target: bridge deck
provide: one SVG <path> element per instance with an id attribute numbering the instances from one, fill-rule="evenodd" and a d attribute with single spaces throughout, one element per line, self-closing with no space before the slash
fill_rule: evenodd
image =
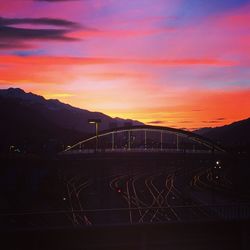
<path id="1" fill-rule="evenodd" d="M 131 149 L 123 148 L 125 149 L 120 148 L 118 149 L 77 149 L 63 152 L 59 153 L 62 155 L 65 154 L 69 155 L 72 154 L 84 154 L 103 153 L 176 153 L 199 154 L 204 154 L 219 153 L 223 153 L 223 152 L 208 150 L 197 150 L 185 149 L 187 150 L 181 149 L 162 149 L 146 148 L 148 149 L 140 148 L 129 148 Z"/>

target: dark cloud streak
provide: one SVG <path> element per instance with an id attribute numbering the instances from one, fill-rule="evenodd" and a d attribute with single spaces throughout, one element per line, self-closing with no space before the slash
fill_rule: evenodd
<path id="1" fill-rule="evenodd" d="M 166 122 L 167 121 L 163 121 L 157 120 L 155 121 L 151 121 L 147 123 L 149 124 L 162 124 Z"/>
<path id="2" fill-rule="evenodd" d="M 28 40 L 32 39 L 47 40 L 49 39 L 54 40 L 60 40 L 69 41 L 76 40 L 76 39 L 64 36 L 69 32 L 68 30 L 58 29 L 27 29 L 10 27 L 4 26 L 0 27 L 0 37 L 3 39 L 21 39 Z"/>
<path id="3" fill-rule="evenodd" d="M 54 41 L 63 41 L 65 42 L 78 41 L 79 39 L 68 36 L 68 33 L 80 29 L 90 30 L 89 28 L 81 26 L 77 23 L 62 19 L 48 18 L 6 18 L 0 17 L 0 38 L 1 36 L 0 45 L 0 49 L 28 49 L 34 46 L 28 42 L 36 40 L 43 41 L 49 40 Z M 25 24 L 34 25 L 34 28 L 27 28 L 15 27 L 20 24 Z M 55 26 L 55 28 L 35 28 L 40 25 Z"/>
<path id="4" fill-rule="evenodd" d="M 72 28 L 76 28 L 80 27 L 80 25 L 74 22 L 62 19 L 46 18 L 4 18 L 0 17 L 0 25 L 4 26 L 21 24 L 25 24 L 42 25 L 47 25 L 60 26 Z"/>
<path id="5" fill-rule="evenodd" d="M 216 119 L 205 121 L 201 121 L 204 123 L 219 123 L 227 119 L 223 117 L 218 117 L 220 118 L 214 118 Z"/>
<path id="6" fill-rule="evenodd" d="M 220 121 L 216 120 L 211 120 L 209 121 L 202 121 L 202 123 L 206 123 L 211 124 L 216 123 L 220 123 Z"/>
<path id="7" fill-rule="evenodd" d="M 180 123 L 194 123 L 191 121 L 179 121 L 181 122 L 177 122 Z"/>

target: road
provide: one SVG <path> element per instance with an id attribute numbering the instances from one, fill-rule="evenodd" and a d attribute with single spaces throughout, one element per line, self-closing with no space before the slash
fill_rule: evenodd
<path id="1" fill-rule="evenodd" d="M 193 161 L 189 161 L 184 159 L 175 159 L 167 162 L 156 163 L 154 166 L 138 165 L 134 164 L 130 165 L 114 165 L 103 168 L 95 166 L 92 171 L 85 171 L 84 167 L 65 176 L 65 191 L 62 195 L 65 200 L 66 209 L 71 211 L 69 219 L 73 225 L 89 225 L 110 224 L 114 223 L 123 224 L 158 223 L 178 221 L 181 222 L 191 220 L 206 220 L 220 216 L 215 209 L 211 209 L 211 204 L 214 205 L 215 200 L 221 204 L 228 203 L 234 200 L 231 195 L 232 187 L 232 183 L 227 177 L 226 167 L 221 163 L 217 165 L 215 159 Z M 220 172 L 214 169 L 215 166 L 220 167 Z"/>

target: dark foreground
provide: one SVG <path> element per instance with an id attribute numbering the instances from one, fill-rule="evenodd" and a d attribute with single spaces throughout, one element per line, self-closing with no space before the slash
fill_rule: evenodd
<path id="1" fill-rule="evenodd" d="M 174 250 L 191 249 L 216 249 L 220 250 L 241 249 L 250 249 L 250 235 L 249 176 L 248 159 L 235 159 L 221 155 L 171 154 L 128 154 L 116 155 L 99 154 L 91 156 L 45 159 L 14 157 L 2 160 L 3 165 L 0 172 L 0 180 L 1 208 L 0 219 L 1 249 L 9 249 L 13 250 L 22 249 L 46 250 L 69 249 L 166 249 Z"/>
<path id="2" fill-rule="evenodd" d="M 90 227 L 50 229 L 5 231 L 1 233 L 1 248 L 15 250 L 25 249 L 40 250 L 60 250 L 78 250 L 89 249 L 93 250 L 112 249 L 148 250 L 150 249 L 159 250 L 164 249 L 177 250 L 200 249 L 205 250 L 210 249 L 217 250 L 248 250 L 250 245 L 250 221 L 238 222 L 228 222 L 216 221 L 218 222 L 188 223 L 151 224 L 123 226 Z"/>

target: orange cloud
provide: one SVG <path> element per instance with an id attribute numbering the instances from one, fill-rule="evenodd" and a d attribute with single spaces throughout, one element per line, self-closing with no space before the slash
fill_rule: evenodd
<path id="1" fill-rule="evenodd" d="M 31 56 L 25 57 L 15 56 L 7 55 L 9 56 L 1 55 L 0 60 L 5 64 L 30 64 L 35 65 L 33 64 L 40 65 L 80 65 L 103 64 L 136 64 L 163 65 L 167 66 L 190 65 L 201 65 L 224 66 L 230 66 L 238 64 L 234 61 L 228 60 L 223 60 L 207 58 L 195 58 L 179 59 L 171 60 L 165 59 L 167 60 L 157 59 L 136 59 L 130 58 L 126 59 L 120 58 L 115 58 L 81 57 L 45 56 Z"/>
<path id="2" fill-rule="evenodd" d="M 0 60 L 2 63 L 2 67 L 0 67 L 0 84 L 5 82 L 43 84 L 70 84 L 74 82 L 78 79 L 85 79 L 89 82 L 94 80 L 105 81 L 118 79 L 118 80 L 123 78 L 128 80 L 133 78 L 143 80 L 142 82 L 137 81 L 135 85 L 146 84 L 146 77 L 151 78 L 150 73 L 144 70 L 140 72 L 133 69 L 130 66 L 134 64 L 143 65 L 152 65 L 164 67 L 164 66 L 168 67 L 173 66 L 173 67 L 195 65 L 228 66 L 235 63 L 228 61 L 223 61 L 215 59 L 189 59 L 171 60 L 149 59 L 133 59 L 111 58 L 66 57 L 48 56 L 28 56 L 26 57 L 10 55 L 0 55 Z M 112 68 L 111 72 L 109 68 L 104 67 L 104 65 L 111 65 L 109 64 L 115 65 L 116 68 Z M 84 72 L 82 66 L 90 66 L 94 68 L 87 68 Z M 117 69 L 118 65 L 124 65 L 123 69 Z M 98 68 L 93 67 L 96 65 Z"/>
<path id="3" fill-rule="evenodd" d="M 179 97 L 182 101 L 178 104 L 174 102 L 170 103 L 169 104 L 167 96 L 165 99 L 165 106 L 163 101 L 159 103 L 163 106 L 158 106 L 159 101 L 155 107 L 154 105 L 158 98 L 151 102 L 151 107 L 135 107 L 131 112 L 131 109 L 127 109 L 123 110 L 115 109 L 108 111 L 108 114 L 115 116 L 121 116 L 121 117 L 137 119 L 145 123 L 150 124 L 154 121 L 154 125 L 161 125 L 191 129 L 209 126 L 210 127 L 221 126 L 232 122 L 250 117 L 250 89 L 243 90 L 237 89 L 233 89 L 226 91 L 198 91 L 189 89 L 191 90 L 185 93 L 179 94 Z"/>

